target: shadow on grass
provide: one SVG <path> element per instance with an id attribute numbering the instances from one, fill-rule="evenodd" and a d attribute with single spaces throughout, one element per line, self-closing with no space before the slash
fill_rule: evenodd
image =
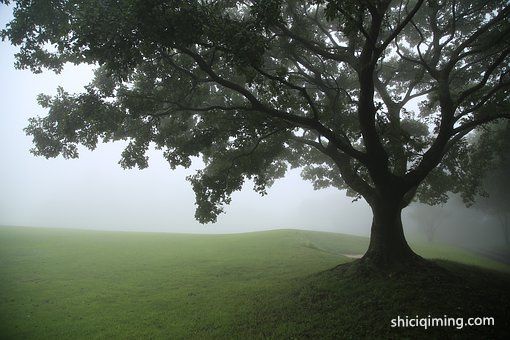
<path id="1" fill-rule="evenodd" d="M 279 297 L 271 305 L 280 307 L 276 309 L 261 311 L 258 325 L 274 325 L 272 329 L 262 327 L 259 334 L 266 337 L 327 338 L 357 339 L 364 338 L 450 338 L 509 339 L 510 297 L 508 290 L 510 279 L 509 274 L 479 268 L 447 261 L 434 261 L 438 270 L 421 270 L 400 275 L 374 275 L 365 278 L 360 271 L 351 269 L 358 262 L 355 261 L 335 268 L 315 274 L 296 284 L 295 290 Z M 455 322 L 450 321 L 450 326 L 434 327 L 391 327 L 391 320 L 399 317 L 403 319 L 430 318 L 455 318 Z M 468 319 L 473 317 L 494 317 L 495 325 L 467 326 Z M 463 318 L 461 325 L 459 318 Z"/>

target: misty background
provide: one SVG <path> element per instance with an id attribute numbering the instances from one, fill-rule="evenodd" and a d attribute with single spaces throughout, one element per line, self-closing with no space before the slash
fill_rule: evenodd
<path id="1" fill-rule="evenodd" d="M 37 105 L 36 96 L 41 93 L 55 95 L 58 85 L 71 93 L 81 92 L 92 79 L 92 67 L 68 65 L 60 75 L 49 71 L 38 74 L 14 69 L 14 56 L 18 49 L 4 41 L 0 43 L 0 154 L 1 158 L 0 177 L 0 226 L 23 226 L 163 232 L 198 233 L 232 233 L 284 228 L 293 228 L 364 235 L 369 236 L 371 220 L 370 207 L 363 201 L 353 202 L 344 192 L 333 188 L 314 192 L 311 183 L 300 179 L 300 169 L 291 170 L 269 190 L 267 196 L 261 197 L 251 190 L 253 183 L 247 182 L 242 191 L 234 194 L 231 203 L 215 224 L 200 225 L 194 218 L 194 193 L 185 178 L 199 168 L 201 164 L 199 158 L 190 169 L 171 170 L 159 151 L 152 149 L 149 154 L 149 168 L 142 170 L 123 170 L 118 163 L 125 143 L 100 144 L 94 152 L 81 148 L 79 159 L 65 160 L 61 157 L 48 160 L 30 155 L 31 140 L 23 131 L 30 117 L 46 115 L 46 111 Z M 488 246 L 504 244 L 501 229 L 496 219 L 475 209 L 466 209 L 455 196 L 446 207 L 429 208 L 415 203 L 404 211 L 404 226 L 408 237 L 421 240 L 430 238 L 427 228 L 427 215 L 436 217 L 432 241 L 459 244 L 465 246 Z M 4 28 L 11 18 L 11 8 L 2 5 L 0 9 L 0 28 Z"/>

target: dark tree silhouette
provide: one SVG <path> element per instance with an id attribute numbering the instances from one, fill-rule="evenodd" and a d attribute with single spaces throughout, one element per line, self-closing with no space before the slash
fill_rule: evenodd
<path id="1" fill-rule="evenodd" d="M 423 205 L 417 206 L 415 205 L 413 210 L 411 211 L 410 216 L 415 219 L 420 229 L 423 230 L 427 238 L 427 241 L 431 243 L 434 242 L 435 236 L 437 231 L 441 226 L 444 223 L 445 219 L 449 217 L 450 213 L 444 205 L 439 206 L 435 206 Z"/>
<path id="2" fill-rule="evenodd" d="M 478 198 L 475 206 L 490 215 L 495 216 L 501 227 L 504 239 L 506 244 L 510 245 L 510 124 L 491 126 L 481 133 L 479 144 L 481 146 L 486 146 L 482 150 L 483 154 L 488 154 L 487 149 L 493 150 L 493 156 L 490 163 L 491 165 L 484 177 L 484 186 L 486 190 L 484 197 Z"/>
<path id="3" fill-rule="evenodd" d="M 98 141 L 129 140 L 120 162 L 123 167 L 147 167 L 146 151 L 152 141 L 162 150 L 172 167 L 190 165 L 192 156 L 202 156 L 206 167 L 189 178 L 196 195 L 196 218 L 202 223 L 214 221 L 235 190 L 240 190 L 246 178 L 254 180 L 256 192 L 262 193 L 290 167 L 303 167 L 303 177 L 314 182 L 316 188 L 334 186 L 368 202 L 374 212 L 369 249 L 362 260 L 380 267 L 422 260 L 408 247 L 402 228 L 401 211 L 414 197 L 425 203 L 444 202 L 449 191 L 460 193 L 468 203 L 478 194 L 483 163 L 472 157 L 474 147 L 466 138 L 479 126 L 501 118 L 510 118 L 509 101 L 510 6 L 506 0 L 463 1 L 417 0 L 399 1 L 379 0 L 255 1 L 99 0 L 15 0 L 14 17 L 1 35 L 20 47 L 16 66 L 39 72 L 43 67 L 59 71 L 66 62 L 98 65 L 95 78 L 82 94 L 70 94 L 61 89 L 54 98 L 42 95 L 38 102 L 49 111 L 47 117 L 31 119 L 26 132 L 34 138 L 34 155 L 76 157 L 78 144 L 94 149 Z"/>

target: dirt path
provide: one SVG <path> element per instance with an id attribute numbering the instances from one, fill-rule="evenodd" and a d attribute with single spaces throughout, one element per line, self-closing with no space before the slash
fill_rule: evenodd
<path id="1" fill-rule="evenodd" d="M 361 258 L 364 254 L 340 254 L 340 255 L 350 258 L 357 259 Z"/>

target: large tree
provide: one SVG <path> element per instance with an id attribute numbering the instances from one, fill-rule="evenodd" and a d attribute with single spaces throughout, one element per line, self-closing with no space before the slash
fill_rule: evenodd
<path id="1" fill-rule="evenodd" d="M 303 167 L 303 177 L 314 182 L 317 188 L 334 186 L 368 202 L 373 212 L 371 242 L 363 259 L 381 266 L 418 260 L 405 240 L 400 212 L 414 198 L 430 204 L 447 200 L 447 191 L 461 193 L 467 202 L 472 201 L 479 189 L 483 160 L 472 158 L 477 145 L 467 142 L 471 132 L 481 125 L 502 118 L 510 118 L 509 103 L 510 6 L 506 0 L 443 1 L 439 0 L 318 0 L 314 1 L 280 0 L 239 1 L 229 0 L 16 0 L 13 18 L 1 35 L 20 47 L 16 66 L 38 72 L 45 68 L 59 71 L 66 62 L 98 65 L 95 78 L 82 94 L 70 94 L 61 89 L 55 97 L 41 95 L 38 102 L 49 111 L 45 118 L 32 118 L 26 132 L 34 137 L 34 155 L 76 157 L 78 144 L 94 149 L 99 141 L 129 140 L 121 161 L 122 167 L 147 167 L 146 151 L 152 141 L 161 149 L 172 167 L 190 165 L 192 157 L 202 156 L 206 167 L 189 178 L 196 195 L 196 217 L 201 223 L 214 221 L 235 190 L 240 190 L 246 179 L 253 179 L 255 191 L 262 193 L 290 167 Z"/>

